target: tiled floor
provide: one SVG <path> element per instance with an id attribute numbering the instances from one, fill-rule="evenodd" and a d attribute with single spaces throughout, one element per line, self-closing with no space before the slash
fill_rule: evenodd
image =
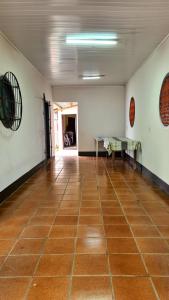
<path id="1" fill-rule="evenodd" d="M 64 157 L 57 160 L 41 170 L 31 178 L 14 194 L 0 205 L 0 300 L 107 300 L 111 299 L 122 300 L 169 300 L 169 197 L 148 182 L 135 172 L 128 165 L 116 160 L 114 167 L 111 160 L 90 158 Z"/>

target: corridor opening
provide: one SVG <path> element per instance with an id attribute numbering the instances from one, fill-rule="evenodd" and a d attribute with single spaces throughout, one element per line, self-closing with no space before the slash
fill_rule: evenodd
<path id="1" fill-rule="evenodd" d="M 56 156 L 77 156 L 78 154 L 78 103 L 76 102 L 58 102 L 54 104 L 54 119 L 55 141 L 55 152 Z"/>

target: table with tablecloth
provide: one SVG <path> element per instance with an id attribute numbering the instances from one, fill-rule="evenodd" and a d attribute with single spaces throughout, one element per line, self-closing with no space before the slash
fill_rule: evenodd
<path id="1" fill-rule="evenodd" d="M 124 152 L 129 151 L 133 151 L 134 153 L 134 158 L 135 162 L 136 160 L 137 151 L 141 149 L 141 145 L 140 141 L 133 140 L 129 138 L 123 137 L 97 137 L 95 138 L 96 148 L 96 157 L 98 157 L 98 155 L 99 143 L 102 142 L 105 149 L 107 150 L 109 156 L 110 155 L 112 154 L 114 157 L 114 153 L 117 151 L 120 151 L 124 153 Z"/>

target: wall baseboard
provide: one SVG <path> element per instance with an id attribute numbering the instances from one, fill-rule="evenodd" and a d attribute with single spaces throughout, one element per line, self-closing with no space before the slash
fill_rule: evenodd
<path id="1" fill-rule="evenodd" d="M 79 151 L 78 154 L 80 156 L 95 157 L 96 157 L 96 152 L 94 151 Z M 99 157 L 107 157 L 107 151 L 99 151 L 98 154 Z M 115 152 L 115 156 L 117 157 L 121 157 L 121 152 Z"/>
<path id="2" fill-rule="evenodd" d="M 146 178 L 154 184 L 156 185 L 162 190 L 168 194 L 169 194 L 169 185 L 166 183 L 156 175 L 149 170 L 141 164 L 138 162 L 136 162 L 136 170 L 142 174 L 142 176 L 146 177 Z M 127 154 L 126 153 L 126 157 L 129 162 L 133 163 L 134 161 L 134 159 L 130 156 Z"/>
<path id="3" fill-rule="evenodd" d="M 35 173 L 43 166 L 45 165 L 46 161 L 47 160 L 44 160 L 38 164 L 26 173 L 19 178 L 14 182 L 7 187 L 2 191 L 0 193 L 0 202 L 1 202 L 11 195 L 14 192 L 26 181 Z"/>

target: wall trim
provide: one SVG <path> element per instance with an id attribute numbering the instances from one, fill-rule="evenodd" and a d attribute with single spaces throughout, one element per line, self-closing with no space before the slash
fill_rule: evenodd
<path id="1" fill-rule="evenodd" d="M 40 162 L 40 163 L 35 166 L 30 170 L 20 177 L 15 181 L 3 190 L 0 193 L 0 202 L 1 202 L 11 195 L 13 193 L 26 181 L 35 173 L 42 167 L 45 165 L 46 161 L 47 160 L 44 160 Z"/>
<path id="2" fill-rule="evenodd" d="M 96 152 L 94 151 L 80 151 L 79 150 L 78 155 L 81 156 L 96 157 Z M 99 157 L 108 157 L 108 152 L 106 151 L 99 151 L 98 154 Z M 115 152 L 115 156 L 117 157 L 121 157 L 121 151 L 119 152 Z"/>
<path id="3" fill-rule="evenodd" d="M 162 190 L 168 194 L 169 194 L 169 185 L 156 175 L 153 173 L 148 169 L 144 166 L 138 162 L 136 162 L 136 170 L 142 174 L 142 176 L 146 177 L 150 182 L 156 185 Z M 134 159 L 126 153 L 126 157 L 128 161 L 134 163 Z"/>

